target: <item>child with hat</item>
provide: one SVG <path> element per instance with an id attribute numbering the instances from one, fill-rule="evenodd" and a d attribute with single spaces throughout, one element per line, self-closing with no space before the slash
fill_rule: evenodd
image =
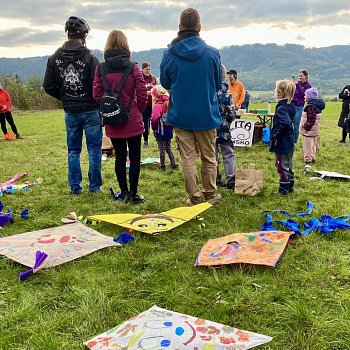
<path id="1" fill-rule="evenodd" d="M 300 133 L 302 136 L 302 141 L 304 157 L 304 162 L 308 165 L 315 162 L 316 156 L 319 151 L 320 145 L 320 123 L 321 119 L 322 111 L 325 107 L 325 103 L 323 99 L 318 97 L 318 92 L 317 88 L 313 87 L 305 90 L 305 99 L 306 105 L 303 110 L 300 126 Z"/>

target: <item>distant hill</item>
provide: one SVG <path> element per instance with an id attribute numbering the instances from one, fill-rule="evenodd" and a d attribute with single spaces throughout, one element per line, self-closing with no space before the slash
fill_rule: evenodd
<path id="1" fill-rule="evenodd" d="M 254 44 L 248 45 L 223 47 L 220 51 L 222 61 L 228 69 L 233 68 L 238 71 L 239 78 L 245 85 L 248 90 L 274 90 L 275 80 L 297 76 L 298 69 L 303 68 L 308 69 L 310 74 L 310 82 L 324 94 L 330 95 L 339 93 L 343 86 L 350 83 L 349 70 L 347 63 L 350 56 L 350 45 L 340 45 L 321 48 L 306 48 L 302 45 L 288 44 L 284 45 L 270 44 Z M 7 74 L 18 75 L 24 81 L 33 76 L 43 76 L 46 68 L 47 56 L 42 57 L 20 58 L 0 58 L 0 75 Z M 153 49 L 148 51 L 132 52 L 132 59 L 138 62 L 149 61 L 152 65 L 153 74 L 159 77 L 159 67 L 164 49 Z M 102 61 L 103 52 L 94 49 L 94 54 Z"/>

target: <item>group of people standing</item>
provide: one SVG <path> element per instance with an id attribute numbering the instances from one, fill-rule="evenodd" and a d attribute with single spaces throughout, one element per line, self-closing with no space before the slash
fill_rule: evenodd
<path id="1" fill-rule="evenodd" d="M 68 151 L 68 180 L 71 193 L 78 196 L 82 191 L 82 176 L 80 160 L 83 133 L 85 133 L 86 143 L 89 156 L 89 190 L 93 193 L 100 192 L 102 183 L 101 166 L 102 125 L 99 110 L 99 103 L 105 92 L 97 58 L 91 52 L 86 46 L 86 37 L 91 29 L 85 20 L 79 17 L 70 16 L 65 24 L 65 31 L 69 39 L 48 59 L 43 86 L 46 92 L 61 101 L 64 109 Z M 121 125 L 105 125 L 105 133 L 111 140 L 115 153 L 115 173 L 120 189 L 119 198 L 135 204 L 144 202 L 144 197 L 138 193 L 141 155 L 141 140 L 144 136 L 144 147 L 148 146 L 149 127 L 152 115 L 152 99 L 154 104 L 165 99 L 154 78 L 151 74 L 150 63 L 144 62 L 141 68 L 135 63 L 120 92 L 120 100 L 123 105 L 128 107 L 129 118 Z M 115 91 L 122 78 L 124 72 L 131 63 L 130 58 L 131 54 L 126 36 L 120 30 L 112 30 L 109 35 L 104 49 L 104 68 L 110 90 Z M 170 141 L 165 137 L 159 134 L 157 140 L 162 155 L 163 151 L 168 153 L 171 160 L 171 165 L 174 170 L 178 167 L 170 147 Z M 129 175 L 128 180 L 126 168 L 127 156 L 130 160 Z M 161 165 L 166 162 L 163 156 Z"/>
<path id="2" fill-rule="evenodd" d="M 106 136 L 110 137 L 115 151 L 115 172 L 120 188 L 120 199 L 133 203 L 141 203 L 145 198 L 138 194 L 142 135 L 144 140 L 143 146 L 148 148 L 148 138 L 150 127 L 154 130 L 161 161 L 160 169 L 165 170 L 165 152 L 169 156 L 172 170 L 178 168 L 170 143 L 175 132 L 182 165 L 182 170 L 189 206 L 200 203 L 202 198 L 212 204 L 218 203 L 222 198 L 217 192 L 217 185 L 223 183 L 218 169 L 219 155 L 223 154 L 227 188 L 234 189 L 235 173 L 234 148 L 230 136 L 229 127 L 235 116 L 234 111 L 244 105 L 245 91 L 243 84 L 238 81 L 236 70 L 232 69 L 227 72 L 229 80 L 226 85 L 226 69 L 221 63 L 218 50 L 206 44 L 200 37 L 201 26 L 199 12 L 191 7 L 181 12 L 178 33 L 164 52 L 160 66 L 160 85 L 151 73 L 151 64 L 145 61 L 141 67 L 134 65 L 120 93 L 120 99 L 124 106 L 129 106 L 129 118 L 123 125 L 105 125 Z M 68 151 L 68 177 L 71 193 L 78 194 L 82 191 L 81 182 L 80 154 L 82 147 L 82 136 L 84 130 L 89 156 L 89 191 L 98 193 L 102 184 L 101 171 L 101 154 L 102 128 L 99 113 L 99 102 L 105 91 L 98 67 L 99 62 L 86 47 L 86 37 L 91 28 L 82 18 L 72 16 L 66 21 L 65 30 L 69 39 L 48 60 L 43 86 L 47 93 L 62 101 L 65 115 Z M 277 103 L 271 135 L 270 151 L 276 153 L 276 167 L 280 177 L 279 195 L 293 192 L 294 178 L 292 162 L 294 147 L 300 132 L 303 137 L 304 159 L 306 163 L 314 162 L 319 146 L 319 131 L 321 112 L 324 108 L 324 101 L 318 97 L 317 89 L 312 87 L 308 81 L 308 72 L 302 68 L 298 75 L 298 81 L 284 80 L 276 82 L 275 96 Z M 130 51 L 126 36 L 120 30 L 114 30 L 109 34 L 104 50 L 106 76 L 112 91 L 117 87 L 126 69 L 130 64 Z M 196 164 L 198 147 L 200 151 L 202 191 L 200 188 Z M 126 164 L 128 156 L 130 160 L 129 179 L 127 179 Z M 345 88 L 342 93 L 350 99 L 350 86 Z M 207 73 L 198 75 L 198 71 Z"/>

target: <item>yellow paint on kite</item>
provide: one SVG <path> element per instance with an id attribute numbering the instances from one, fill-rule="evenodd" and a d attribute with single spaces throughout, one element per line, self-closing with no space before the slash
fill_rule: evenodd
<path id="1" fill-rule="evenodd" d="M 194 218 L 212 206 L 210 203 L 207 202 L 189 207 L 178 207 L 162 213 L 150 214 L 143 215 L 139 214 L 109 214 L 88 216 L 88 220 L 93 220 L 106 222 L 118 225 L 126 228 L 151 234 L 168 231 Z"/>

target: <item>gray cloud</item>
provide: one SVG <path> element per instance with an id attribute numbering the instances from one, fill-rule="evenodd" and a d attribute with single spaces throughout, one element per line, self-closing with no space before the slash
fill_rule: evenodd
<path id="1" fill-rule="evenodd" d="M 306 40 L 305 39 L 305 37 L 299 34 L 299 35 L 296 36 L 295 40 L 300 41 Z"/>
<path id="2" fill-rule="evenodd" d="M 2 16 L 7 19 L 28 21 L 32 27 L 28 30 L 18 29 L 3 29 L 0 33 L 0 46 L 36 45 L 40 44 L 47 45 L 61 42 L 64 38 L 63 27 L 68 15 L 77 15 L 86 19 L 93 30 L 97 29 L 106 30 L 117 29 L 126 30 L 131 29 L 135 30 L 139 29 L 154 31 L 172 30 L 176 33 L 178 25 L 179 15 L 184 8 L 189 7 L 197 8 L 201 14 L 202 30 L 230 27 L 241 27 L 251 24 L 268 24 L 274 27 L 285 28 L 287 24 L 300 29 L 305 29 L 321 25 L 349 24 L 349 15 L 343 11 L 350 11 L 350 3 L 337 0 L 328 1 L 302 0 L 263 0 L 236 1 L 228 0 L 179 1 L 173 0 L 144 0 L 134 1 L 100 0 L 83 2 L 68 0 L 13 0 L 2 7 Z M 60 25 L 63 31 L 52 30 L 41 31 L 40 27 Z"/>

